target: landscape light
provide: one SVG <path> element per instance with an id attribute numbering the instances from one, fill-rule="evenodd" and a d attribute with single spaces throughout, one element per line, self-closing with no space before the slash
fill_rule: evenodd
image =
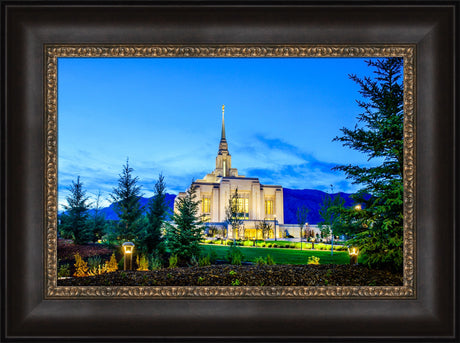
<path id="1" fill-rule="evenodd" d="M 124 256 L 124 270 L 131 270 L 132 268 L 132 257 L 135 244 L 131 242 L 126 242 L 122 244 L 122 245 Z"/>
<path id="2" fill-rule="evenodd" d="M 358 205 L 355 205 L 354 209 L 358 211 L 362 209 L 362 208 L 361 204 L 356 204 Z"/>
<path id="3" fill-rule="evenodd" d="M 350 264 L 352 265 L 356 265 L 358 262 L 359 249 L 356 247 L 350 247 L 349 246 L 348 251 L 350 258 Z"/>

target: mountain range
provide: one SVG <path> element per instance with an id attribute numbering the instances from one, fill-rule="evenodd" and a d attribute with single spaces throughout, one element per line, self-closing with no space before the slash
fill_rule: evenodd
<path id="1" fill-rule="evenodd" d="M 283 188 L 284 208 L 284 222 L 287 224 L 297 224 L 296 212 L 298 207 L 305 206 L 309 209 L 308 218 L 309 224 L 317 224 L 321 219 L 319 212 L 323 199 L 328 194 L 320 190 L 304 189 L 302 190 Z M 117 220 L 118 218 L 114 209 L 114 205 L 112 203 L 110 206 L 99 210 L 101 214 L 103 214 L 107 220 Z M 333 197 L 338 194 L 343 198 L 347 207 L 351 206 L 355 203 L 351 198 L 352 194 L 339 192 L 331 195 Z M 166 201 L 170 211 L 172 212 L 176 195 L 166 193 Z M 148 202 L 151 198 L 140 197 L 140 203 L 144 210 L 147 206 Z M 95 210 L 90 210 L 91 214 Z"/>

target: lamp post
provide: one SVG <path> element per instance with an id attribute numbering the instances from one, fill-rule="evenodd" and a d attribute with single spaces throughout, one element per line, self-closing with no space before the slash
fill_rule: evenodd
<path id="1" fill-rule="evenodd" d="M 124 256 L 124 270 L 131 270 L 132 268 L 132 257 L 135 244 L 131 242 L 126 242 L 122 244 L 122 245 Z"/>
<path id="2" fill-rule="evenodd" d="M 358 263 L 358 259 L 359 249 L 355 247 L 350 247 L 349 246 L 348 251 L 350 258 L 350 265 L 357 265 Z"/>
<path id="3" fill-rule="evenodd" d="M 275 214 L 274 217 L 274 227 L 275 241 L 277 241 L 277 232 L 276 228 L 277 224 L 277 218 L 276 220 L 277 216 Z"/>
<path id="4" fill-rule="evenodd" d="M 332 228 L 332 226 L 330 227 L 331 233 L 331 256 L 333 256 L 333 252 L 334 240 L 334 236 Z"/>

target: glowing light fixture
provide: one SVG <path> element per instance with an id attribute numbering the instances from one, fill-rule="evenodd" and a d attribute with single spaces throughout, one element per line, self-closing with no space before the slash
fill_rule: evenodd
<path id="1" fill-rule="evenodd" d="M 356 204 L 358 205 L 355 205 L 354 209 L 358 211 L 362 209 L 362 208 L 361 204 Z"/>
<path id="2" fill-rule="evenodd" d="M 350 258 L 350 263 L 351 265 L 355 265 L 358 264 L 358 260 L 359 250 L 357 247 L 350 247 L 349 246 L 348 251 Z"/>
<path id="3" fill-rule="evenodd" d="M 124 270 L 131 270 L 132 268 L 132 257 L 134 249 L 135 244 L 131 242 L 126 242 L 122 244 L 122 245 L 124 256 Z"/>

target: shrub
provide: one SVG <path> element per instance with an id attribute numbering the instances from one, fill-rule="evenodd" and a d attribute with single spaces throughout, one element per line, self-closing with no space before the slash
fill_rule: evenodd
<path id="1" fill-rule="evenodd" d="M 227 255 L 227 259 L 229 260 L 232 265 L 241 265 L 241 261 L 243 260 L 244 256 L 240 249 L 237 247 L 233 245 L 232 245 L 228 251 Z"/>
<path id="2" fill-rule="evenodd" d="M 148 271 L 149 269 L 149 262 L 145 255 L 142 255 L 141 258 L 138 254 L 137 258 L 136 263 L 137 261 L 138 269 L 136 270 L 141 271 Z"/>
<path id="3" fill-rule="evenodd" d="M 270 248 L 274 245 L 270 243 L 266 245 L 268 246 L 266 247 Z"/>
<path id="4" fill-rule="evenodd" d="M 208 254 L 209 258 L 209 260 L 211 263 L 215 263 L 217 259 L 217 254 L 215 250 L 214 249 L 210 249 Z"/>
<path id="5" fill-rule="evenodd" d="M 239 286 L 240 285 L 240 281 L 238 279 L 234 279 L 236 280 L 233 280 L 231 284 L 233 285 L 231 286 Z"/>
<path id="6" fill-rule="evenodd" d="M 274 249 L 275 248 L 279 246 L 275 243 L 276 244 L 273 244 Z"/>
<path id="7" fill-rule="evenodd" d="M 190 265 L 195 267 L 198 266 L 198 260 L 196 256 L 194 255 L 193 254 L 190 260 Z"/>
<path id="8" fill-rule="evenodd" d="M 169 268 L 173 268 L 177 267 L 178 261 L 178 256 L 176 255 L 171 255 L 171 257 L 169 259 Z"/>
<path id="9" fill-rule="evenodd" d="M 118 269 L 123 270 L 124 268 L 124 261 L 125 257 L 123 256 L 118 263 Z"/>
<path id="10" fill-rule="evenodd" d="M 315 264 L 317 265 L 321 263 L 319 263 L 320 259 L 321 258 L 314 256 L 310 256 L 308 259 L 307 265 L 308 264 Z"/>
<path id="11" fill-rule="evenodd" d="M 87 261 L 86 263 L 81 257 L 79 253 L 78 253 L 76 254 L 75 255 L 75 259 L 76 263 L 74 264 L 76 271 L 75 270 L 74 276 L 78 277 L 82 277 L 87 275 L 88 269 Z"/>
<path id="12" fill-rule="evenodd" d="M 58 272 L 58 277 L 69 277 L 70 275 L 70 268 L 69 264 L 64 264 L 60 266 Z"/>
<path id="13" fill-rule="evenodd" d="M 106 268 L 107 272 L 113 272 L 118 270 L 118 265 L 116 260 L 115 253 L 113 253 L 109 261 L 106 262 Z"/>
<path id="14" fill-rule="evenodd" d="M 162 268 L 162 262 L 161 258 L 156 255 L 153 255 L 153 253 L 150 257 L 150 262 L 149 264 L 150 270 L 158 270 Z"/>
<path id="15" fill-rule="evenodd" d="M 265 260 L 262 256 L 260 256 L 255 259 L 255 263 L 258 265 L 265 265 L 267 264 Z"/>
<path id="16" fill-rule="evenodd" d="M 205 266 L 207 266 L 211 264 L 210 259 L 210 255 L 208 254 L 209 255 L 200 258 L 198 262 L 198 264 L 200 267 Z"/>
<path id="17" fill-rule="evenodd" d="M 315 244 L 315 248 L 319 250 L 326 250 L 330 249 L 330 245 L 328 245 L 321 243 L 317 243 L 319 244 Z"/>
<path id="18" fill-rule="evenodd" d="M 107 268 L 105 263 L 104 265 L 99 265 L 90 269 L 88 272 L 88 275 L 91 276 L 99 275 L 103 274 L 107 272 Z"/>
<path id="19" fill-rule="evenodd" d="M 101 257 L 99 256 L 88 257 L 88 266 L 90 270 L 95 269 L 96 269 L 101 265 L 102 261 Z"/>
<path id="20" fill-rule="evenodd" d="M 277 264 L 275 262 L 269 254 L 268 254 L 266 259 L 267 265 L 273 265 Z"/>

